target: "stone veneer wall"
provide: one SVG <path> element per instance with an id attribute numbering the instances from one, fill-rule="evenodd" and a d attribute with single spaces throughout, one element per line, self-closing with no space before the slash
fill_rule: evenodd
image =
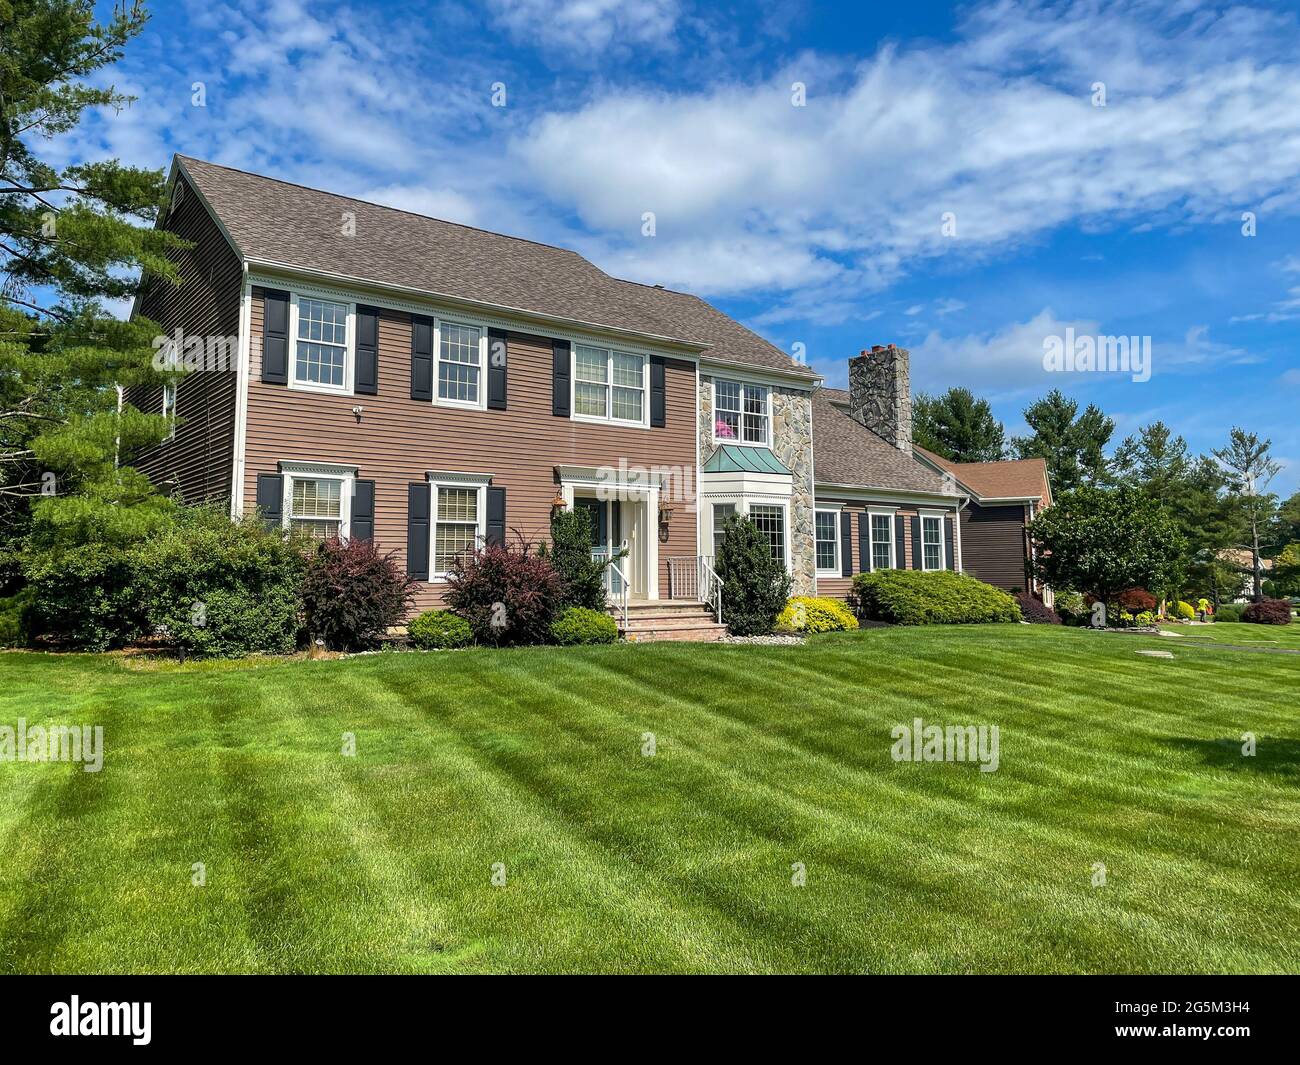
<path id="1" fill-rule="evenodd" d="M 912 416 L 910 386 L 909 351 L 891 345 L 877 346 L 849 360 L 849 409 L 854 419 L 900 450 L 910 453 L 912 449 Z"/>
<path id="2" fill-rule="evenodd" d="M 816 577 L 814 517 L 814 485 L 811 400 L 809 392 L 774 386 L 772 390 L 772 450 L 777 459 L 793 472 L 793 494 L 791 499 L 789 536 L 792 574 L 792 595 L 816 595 Z M 700 464 L 704 466 L 715 450 L 713 436 L 712 377 L 701 374 L 698 403 L 699 415 L 698 421 Z"/>

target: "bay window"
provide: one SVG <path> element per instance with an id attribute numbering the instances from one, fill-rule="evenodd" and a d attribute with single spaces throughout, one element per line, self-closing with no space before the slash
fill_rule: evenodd
<path id="1" fill-rule="evenodd" d="M 748 515 L 768 542 L 772 557 L 784 564 L 785 560 L 785 509 L 782 505 L 759 504 L 750 504 Z"/>

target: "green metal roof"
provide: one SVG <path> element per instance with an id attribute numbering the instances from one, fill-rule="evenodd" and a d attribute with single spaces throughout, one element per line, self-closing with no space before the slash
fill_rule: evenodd
<path id="1" fill-rule="evenodd" d="M 768 448 L 730 444 L 722 444 L 703 466 L 702 473 L 755 473 L 791 476 L 791 471 L 779 462 Z"/>

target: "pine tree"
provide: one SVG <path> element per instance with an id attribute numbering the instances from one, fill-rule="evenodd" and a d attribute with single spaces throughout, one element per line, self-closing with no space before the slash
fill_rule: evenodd
<path id="1" fill-rule="evenodd" d="M 1263 598 L 1262 581 L 1262 541 L 1278 512 L 1278 496 L 1266 492 L 1269 483 L 1281 470 L 1281 465 L 1271 458 L 1271 440 L 1260 441 L 1257 434 L 1233 427 L 1227 447 L 1212 452 L 1230 476 L 1229 497 L 1238 515 L 1247 548 L 1251 551 L 1253 597 L 1257 602 Z"/>
<path id="2" fill-rule="evenodd" d="M 1069 399 L 1060 390 L 1053 390 L 1043 399 L 1036 402 L 1024 411 L 1024 417 L 1032 432 L 1032 436 L 1012 438 L 1012 450 L 1018 458 L 1041 457 L 1046 461 L 1053 494 L 1065 493 L 1083 485 L 1093 486 L 1104 485 L 1110 481 L 1109 465 L 1104 450 L 1114 432 L 1114 421 L 1091 404 L 1079 415 L 1077 402 Z"/>
<path id="3" fill-rule="evenodd" d="M 967 388 L 955 387 L 940 396 L 916 395 L 913 405 L 913 438 L 916 443 L 952 462 L 977 462 L 996 461 L 1004 458 L 1005 448 L 1004 427 L 995 419 L 988 401 L 976 398 Z"/>

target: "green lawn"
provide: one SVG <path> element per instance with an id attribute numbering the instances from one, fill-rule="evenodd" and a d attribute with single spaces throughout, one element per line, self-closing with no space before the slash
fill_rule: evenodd
<path id="1" fill-rule="evenodd" d="M 67 764 L 0 764 L 0 969 L 23 972 L 194 971 L 741 971 L 979 972 L 984 971 L 1300 971 L 1300 657 L 1239 652 L 1198 642 L 1024 626 L 871 631 L 819 638 L 802 647 L 656 645 L 366 656 L 344 660 L 126 667 L 119 658 L 0 654 L 0 724 L 102 723 L 107 753 L 102 773 L 87 774 Z M 889 729 L 918 715 L 936 724 L 999 724 L 1001 768 L 891 761 Z M 1258 736 L 1257 757 L 1240 756 L 1242 732 Z M 340 756 L 343 732 L 356 733 L 357 757 Z M 207 886 L 191 886 L 192 863 L 206 863 Z M 807 886 L 791 886 L 794 862 L 806 866 Z M 1107 867 L 1106 886 L 1091 886 L 1094 862 Z M 641 755 L 645 732 L 656 734 L 657 755 Z M 1150 647 L 1174 652 L 1173 661 L 1134 653 Z M 506 885 L 492 885 L 492 864 L 505 863 Z"/>
<path id="2" fill-rule="evenodd" d="M 1281 626 L 1244 623 L 1215 623 L 1211 625 L 1189 625 L 1167 624 L 1160 627 L 1186 635 L 1190 638 L 1203 637 L 1215 642 L 1243 645 L 1286 648 L 1300 650 L 1300 623 L 1294 621 L 1289 625 Z"/>

